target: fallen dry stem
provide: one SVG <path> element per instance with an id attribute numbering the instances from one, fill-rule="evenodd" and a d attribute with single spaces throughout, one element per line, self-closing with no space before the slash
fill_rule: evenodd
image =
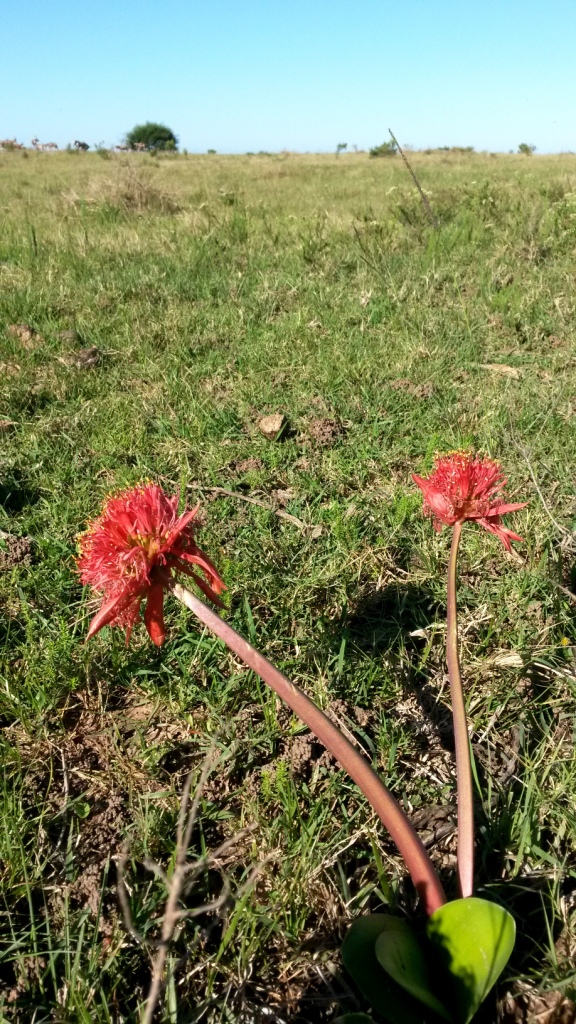
<path id="1" fill-rule="evenodd" d="M 439 226 L 431 207 L 428 199 L 420 184 L 418 179 L 408 159 L 391 129 L 389 128 L 389 133 L 400 154 L 401 157 L 420 195 L 427 214 L 434 229 L 437 230 Z"/>
<path id="2" fill-rule="evenodd" d="M 144 938 L 134 926 L 131 914 L 125 878 L 125 868 L 128 857 L 128 848 L 123 850 L 118 860 L 118 894 L 126 929 L 138 943 L 155 947 L 156 951 L 152 961 L 152 973 L 149 991 L 142 1013 L 141 1024 L 151 1024 L 165 983 L 164 978 L 167 956 L 170 943 L 178 938 L 184 920 L 220 911 L 230 899 L 231 891 L 229 880 L 224 876 L 221 893 L 213 900 L 192 909 L 185 909 L 180 906 L 181 899 L 190 889 L 200 874 L 208 868 L 217 868 L 219 860 L 229 848 L 239 841 L 249 830 L 243 830 L 224 842 L 213 852 L 195 860 L 188 861 L 188 852 L 204 786 L 218 759 L 212 747 L 205 758 L 193 798 L 190 802 L 194 772 L 190 772 L 186 779 L 181 798 L 176 841 L 176 856 L 172 874 L 168 877 L 162 867 L 154 861 L 146 859 L 143 865 L 166 885 L 168 894 L 162 919 L 160 940 L 152 941 Z M 247 881 L 236 896 L 241 896 L 252 884 L 262 866 L 258 865 L 251 873 Z M 188 947 L 186 957 L 190 956 L 200 937 Z M 172 970 L 177 970 L 181 960 Z"/>
<path id="3" fill-rule="evenodd" d="M 527 465 L 530 475 L 545 512 L 554 526 L 563 538 L 564 546 L 573 548 L 576 543 L 573 532 L 568 530 L 560 524 L 553 515 L 540 487 L 527 451 L 518 441 L 512 438 L 513 442 L 522 455 Z M 573 597 L 568 590 L 568 595 Z M 562 586 L 560 589 L 565 590 Z"/>

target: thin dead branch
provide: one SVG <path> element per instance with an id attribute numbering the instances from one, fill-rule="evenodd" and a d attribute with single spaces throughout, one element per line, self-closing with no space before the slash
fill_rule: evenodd
<path id="1" fill-rule="evenodd" d="M 439 229 L 438 223 L 435 217 L 428 199 L 420 184 L 412 167 L 394 134 L 389 127 L 389 133 L 400 154 L 401 157 L 420 195 L 426 212 L 432 225 L 435 230 Z"/>
<path id="2" fill-rule="evenodd" d="M 304 533 L 307 528 L 304 522 L 282 509 L 275 509 L 268 503 L 261 500 L 216 486 L 213 487 L 205 488 L 208 492 L 215 494 L 219 494 L 241 500 L 275 513 L 279 517 L 291 523 L 297 527 Z"/>
<path id="3" fill-rule="evenodd" d="M 562 537 L 564 542 L 564 547 L 572 547 L 576 546 L 576 542 L 573 533 L 561 525 L 554 517 L 539 485 L 527 452 L 525 448 L 514 438 L 512 438 L 513 442 L 522 455 L 527 465 L 530 475 L 543 507 L 550 520 Z"/>
<path id="4" fill-rule="evenodd" d="M 212 747 L 205 758 L 193 797 L 191 795 L 195 775 L 192 771 L 186 779 L 181 797 L 176 839 L 176 855 L 172 873 L 168 877 L 161 865 L 149 859 L 144 860 L 144 866 L 164 884 L 167 890 L 167 897 L 161 923 L 160 939 L 146 939 L 133 924 L 126 880 L 126 867 L 129 851 L 125 846 L 117 860 L 118 878 L 118 896 L 126 929 L 136 942 L 156 950 L 152 960 L 152 973 L 149 991 L 142 1013 L 141 1024 L 152 1024 L 165 983 L 166 963 L 170 944 L 178 939 L 185 921 L 206 914 L 216 915 L 228 905 L 231 899 L 237 900 L 252 886 L 263 864 L 256 865 L 242 887 L 232 895 L 230 881 L 223 875 L 222 890 L 213 900 L 193 908 L 182 908 L 181 902 L 199 876 L 208 869 L 220 869 L 224 854 L 251 830 L 245 829 L 226 840 L 212 852 L 194 860 L 188 860 L 188 853 L 197 816 L 201 797 L 206 781 L 219 760 Z M 170 968 L 173 973 L 192 954 L 204 932 L 200 931 L 188 948 L 184 957 Z"/>

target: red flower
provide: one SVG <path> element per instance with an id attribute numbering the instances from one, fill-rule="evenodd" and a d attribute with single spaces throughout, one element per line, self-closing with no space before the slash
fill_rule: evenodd
<path id="1" fill-rule="evenodd" d="M 196 545 L 192 523 L 198 508 L 177 516 L 178 497 L 169 498 L 158 485 L 144 483 L 109 498 L 100 515 L 80 538 L 80 555 L 77 562 L 82 582 L 103 594 L 102 606 L 90 623 L 88 639 L 106 625 L 117 625 L 125 628 L 127 645 L 142 604 L 145 599 L 144 623 L 151 638 L 158 647 L 163 644 L 166 634 L 163 615 L 164 581 L 166 575 L 174 571 L 188 574 L 208 598 L 222 607 L 218 596 L 226 587 L 209 559 Z"/>
<path id="2" fill-rule="evenodd" d="M 488 458 L 464 452 L 451 452 L 444 456 L 436 457 L 434 469 L 430 477 L 424 479 L 412 473 L 412 478 L 424 493 L 424 513 L 433 517 L 435 529 L 440 530 L 443 524 L 453 526 L 458 522 L 473 520 L 500 538 L 507 550 L 511 550 L 511 540 L 522 541 L 520 537 L 501 524 L 501 515 L 526 507 L 526 503 L 504 503 L 498 495 L 507 483 L 499 463 Z"/>

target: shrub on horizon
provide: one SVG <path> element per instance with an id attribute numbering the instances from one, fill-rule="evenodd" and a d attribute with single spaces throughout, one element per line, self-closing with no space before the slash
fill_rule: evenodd
<path id="1" fill-rule="evenodd" d="M 178 143 L 178 138 L 170 128 L 160 123 L 148 122 L 140 125 L 136 125 L 126 136 L 126 144 L 132 149 L 144 147 L 147 150 L 155 151 L 160 150 L 176 151 Z"/>
<path id="2" fill-rule="evenodd" d="M 388 157 L 395 156 L 397 153 L 397 146 L 392 140 L 384 142 L 378 146 L 374 147 L 369 150 L 369 158 Z"/>

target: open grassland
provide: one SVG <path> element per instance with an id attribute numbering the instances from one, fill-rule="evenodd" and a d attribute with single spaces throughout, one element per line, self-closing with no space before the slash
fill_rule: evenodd
<path id="1" fill-rule="evenodd" d="M 462 656 L 477 774 L 478 892 L 506 903 L 519 922 L 518 948 L 484 1020 L 538 1020 L 536 992 L 574 992 L 576 837 L 574 736 L 576 385 L 576 157 L 414 156 L 413 163 L 440 226 L 434 230 L 400 159 L 370 161 L 365 155 L 159 158 L 0 153 L 0 480 L 1 1010 L 6 1022 L 136 1022 L 149 980 L 150 951 L 126 934 L 116 897 L 117 857 L 128 842 L 127 881 L 135 927 L 153 938 L 164 897 L 162 882 L 143 867 L 147 857 L 170 867 L 182 782 L 215 742 L 222 758 L 203 791 L 193 843 L 197 855 L 237 835 L 219 865 L 235 892 L 260 862 L 258 879 L 220 918 L 204 914 L 186 921 L 169 963 L 189 953 L 166 992 L 164 1021 L 326 1021 L 358 1003 L 342 972 L 337 950 L 349 921 L 364 909 L 415 904 L 394 848 L 354 787 L 269 693 L 172 601 L 168 603 L 169 639 L 159 652 L 138 628 L 128 650 L 119 631 L 105 631 L 85 645 L 86 624 L 95 604 L 82 594 L 74 568 L 75 538 L 109 491 L 149 477 L 203 507 L 202 547 L 211 553 L 229 588 L 230 620 L 350 731 L 409 811 L 454 893 L 454 766 L 443 648 L 448 534 L 434 534 L 409 473 L 429 471 L 434 451 L 472 446 L 504 461 L 512 500 L 530 500 L 510 524 L 526 538 L 512 556 L 480 529 L 465 528 L 460 563 Z M 219 893 L 222 873 L 214 867 L 201 875 L 186 900 L 196 908 Z M 270 441 L 257 429 L 260 416 L 278 411 L 288 418 L 284 438 Z"/>

